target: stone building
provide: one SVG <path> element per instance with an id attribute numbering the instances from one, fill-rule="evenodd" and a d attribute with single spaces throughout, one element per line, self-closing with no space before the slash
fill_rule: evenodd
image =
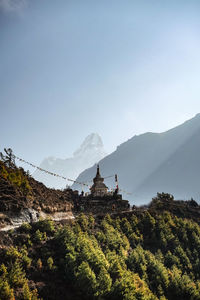
<path id="1" fill-rule="evenodd" d="M 91 195 L 94 197 L 98 197 L 96 196 L 102 197 L 108 194 L 108 188 L 104 183 L 104 178 L 102 178 L 100 174 L 99 165 L 97 165 L 97 171 L 96 176 L 93 180 L 94 183 L 90 189 L 91 193 Z"/>
<path id="2" fill-rule="evenodd" d="M 93 180 L 93 184 L 91 188 L 90 189 L 90 194 L 85 195 L 82 193 L 78 196 L 74 204 L 75 211 L 79 212 L 81 211 L 85 213 L 87 213 L 91 212 L 95 214 L 102 214 L 120 211 L 125 211 L 130 209 L 130 205 L 128 201 L 129 200 L 124 200 L 122 199 L 122 195 L 118 193 L 118 188 L 113 192 L 109 192 L 107 187 L 104 182 L 104 178 L 100 176 L 100 172 L 99 165 L 97 165 L 97 171 L 96 175 Z"/>

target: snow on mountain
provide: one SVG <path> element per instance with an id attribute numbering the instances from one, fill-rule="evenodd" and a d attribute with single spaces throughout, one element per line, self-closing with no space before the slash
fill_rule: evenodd
<path id="1" fill-rule="evenodd" d="M 92 133 L 86 137 L 84 141 L 79 148 L 79 149 L 76 150 L 73 155 L 75 157 L 79 157 L 88 156 L 89 152 L 91 154 L 95 154 L 99 155 L 99 153 L 102 153 L 105 157 L 105 152 L 103 147 L 103 143 L 101 138 L 98 134 L 94 133 Z"/>
<path id="2" fill-rule="evenodd" d="M 76 179 L 81 172 L 88 168 L 92 166 L 106 156 L 106 152 L 105 152 L 103 143 L 101 137 L 97 133 L 93 133 L 88 135 L 78 149 L 73 153 L 73 157 L 64 159 L 57 158 L 53 157 L 49 157 L 43 160 L 40 167 L 51 172 L 56 173 L 65 177 L 73 179 Z M 33 175 L 34 178 L 39 181 L 44 183 L 46 186 L 58 189 L 65 188 L 69 182 L 65 182 L 64 180 L 57 177 L 52 176 L 38 170 L 36 170 Z"/>

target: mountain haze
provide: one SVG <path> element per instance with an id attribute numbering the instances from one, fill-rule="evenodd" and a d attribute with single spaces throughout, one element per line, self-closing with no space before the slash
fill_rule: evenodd
<path id="1" fill-rule="evenodd" d="M 124 198 L 128 198 L 133 203 L 147 203 L 158 192 L 168 192 L 173 194 L 177 198 L 185 199 L 193 197 L 199 201 L 200 189 L 199 185 L 200 171 L 200 159 L 199 155 L 200 149 L 200 114 L 197 114 L 195 117 L 174 128 L 162 133 L 152 133 L 150 132 L 135 136 L 119 146 L 115 151 L 100 161 L 100 167 L 103 177 L 117 173 L 119 178 L 119 186 L 128 192 L 132 192 L 131 196 L 124 194 Z M 79 181 L 88 181 L 94 177 L 96 166 L 82 172 L 78 178 Z M 114 184 L 113 179 L 106 179 L 106 185 L 113 187 Z M 78 186 L 73 185 L 74 188 L 78 188 Z"/>
<path id="2" fill-rule="evenodd" d="M 101 137 L 97 133 L 93 133 L 88 135 L 78 149 L 73 153 L 73 157 L 64 159 L 57 158 L 53 157 L 49 157 L 43 160 L 40 167 L 51 172 L 56 173 L 63 176 L 71 179 L 75 179 L 83 170 L 92 166 L 104 157 L 105 157 L 106 153 L 104 147 Z M 47 187 L 53 187 L 58 189 L 66 187 L 66 182 L 62 179 L 52 176 L 40 171 L 36 170 L 33 175 L 34 178 L 39 181 L 44 183 Z"/>

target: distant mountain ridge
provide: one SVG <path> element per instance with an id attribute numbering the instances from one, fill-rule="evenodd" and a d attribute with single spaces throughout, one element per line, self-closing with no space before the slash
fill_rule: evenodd
<path id="1" fill-rule="evenodd" d="M 62 175 L 68 178 L 74 179 L 84 170 L 92 166 L 100 160 L 106 156 L 106 152 L 105 152 L 103 143 L 101 137 L 97 133 L 93 133 L 88 135 L 78 149 L 73 153 L 73 157 L 64 159 L 57 158 L 53 157 L 49 157 L 43 160 L 40 167 L 51 172 L 58 173 L 56 174 Z M 40 171 L 36 170 L 33 175 L 35 179 L 43 183 L 48 187 L 52 187 L 58 189 L 65 188 L 67 183 L 63 180 L 59 178 L 51 176 Z"/>
<path id="2" fill-rule="evenodd" d="M 158 192 L 168 192 L 174 194 L 175 198 L 186 199 L 193 197 L 198 201 L 200 197 L 200 159 L 199 155 L 200 149 L 200 114 L 197 114 L 195 117 L 174 128 L 162 133 L 152 133 L 150 132 L 135 136 L 119 146 L 115 151 L 100 161 L 100 167 L 103 177 L 117 172 L 119 179 L 119 184 L 123 190 L 133 193 L 130 197 L 124 194 L 124 198 L 128 198 L 131 202 L 136 204 L 149 202 L 154 195 Z M 77 180 L 82 181 L 88 181 L 95 176 L 95 166 L 80 174 Z M 107 179 L 106 184 L 113 186 L 114 184 L 113 179 Z M 74 189 L 79 186 L 73 185 Z"/>

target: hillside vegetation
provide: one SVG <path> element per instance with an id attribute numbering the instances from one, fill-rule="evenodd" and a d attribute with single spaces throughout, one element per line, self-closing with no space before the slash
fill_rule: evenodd
<path id="1" fill-rule="evenodd" d="M 65 190 L 62 191 L 48 188 L 43 184 L 39 182 L 32 178 L 28 172 L 25 172 L 23 168 L 18 168 L 15 164 L 14 157 L 11 149 L 5 149 L 7 155 L 0 154 L 0 212 L 3 213 L 7 212 L 10 213 L 15 213 L 20 211 L 23 209 L 31 208 L 37 211 L 42 211 L 48 213 L 63 211 L 71 211 L 71 202 L 73 198 L 73 191 Z M 0 226 L 1 224 L 1 218 L 0 220 Z"/>
<path id="2" fill-rule="evenodd" d="M 74 300 L 90 299 L 107 300 L 121 299 L 130 300 L 137 299 L 186 300 L 191 299 L 196 300 L 200 299 L 200 207 L 193 199 L 189 201 L 177 201 L 169 194 L 162 193 L 157 195 L 148 206 L 140 207 L 133 207 L 132 211 L 117 213 L 113 211 L 112 215 L 98 215 L 98 216 L 79 214 L 75 220 L 68 221 L 66 225 L 46 219 L 31 224 L 25 223 L 18 229 L 0 233 L 0 300 L 31 300 L 44 299 L 55 300 L 59 299 Z M 0 162 L 0 224 L 5 223 L 10 213 L 15 213 L 28 207 L 49 212 L 70 209 L 70 200 L 73 204 L 73 192 L 49 189 L 42 184 L 36 181 L 22 169 L 17 168 L 8 153 Z"/>
<path id="3" fill-rule="evenodd" d="M 100 299 L 170 299 L 177 300 L 200 299 L 200 227 L 194 220 L 179 218 L 166 210 L 159 213 L 155 209 L 150 212 L 146 211 L 135 214 L 134 212 L 125 217 L 107 215 L 103 218 L 95 219 L 92 215 L 86 216 L 82 214 L 72 223 L 64 226 L 54 224 L 50 219 L 31 224 L 25 224 L 15 232 L 10 232 L 4 237 L 10 242 L 10 246 L 0 250 L 0 299 L 4 300 L 11 299 Z"/>

